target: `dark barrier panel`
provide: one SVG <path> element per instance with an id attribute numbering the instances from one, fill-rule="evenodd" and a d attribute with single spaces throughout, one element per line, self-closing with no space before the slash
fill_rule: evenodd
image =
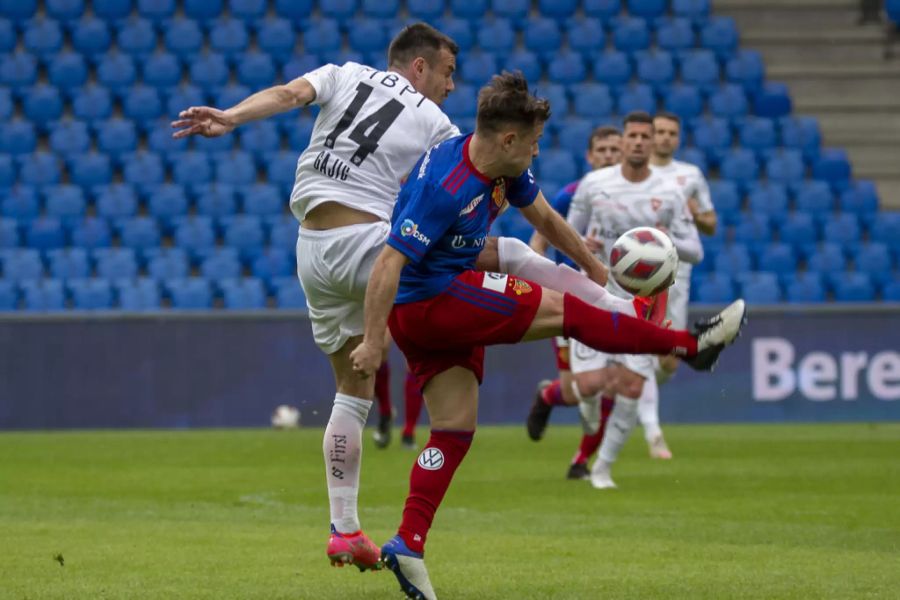
<path id="1" fill-rule="evenodd" d="M 0 428 L 173 427 L 217 427 L 265 425 L 274 406 L 287 403 L 300 408 L 304 425 L 323 425 L 329 413 L 334 390 L 327 361 L 315 348 L 307 321 L 302 314 L 262 313 L 251 315 L 218 313 L 197 315 L 10 317 L 0 320 Z M 683 366 L 674 380 L 662 389 L 661 414 L 664 422 L 900 420 L 900 309 L 894 306 L 787 311 L 756 311 L 738 344 L 727 352 L 713 375 L 695 374 Z M 555 367 L 549 341 L 522 345 L 497 347 L 488 351 L 485 382 L 481 391 L 481 423 L 522 422 L 539 379 L 553 376 Z M 393 350 L 395 406 L 401 406 L 402 357 Z M 575 411 L 556 411 L 555 419 L 575 422 Z"/>

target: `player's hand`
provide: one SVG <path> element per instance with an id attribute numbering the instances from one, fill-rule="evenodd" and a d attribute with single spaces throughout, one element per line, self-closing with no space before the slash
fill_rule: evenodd
<path id="1" fill-rule="evenodd" d="M 601 286 L 605 286 L 608 282 L 609 272 L 608 267 L 598 261 L 595 261 L 595 267 L 588 275 L 589 279 Z"/>
<path id="2" fill-rule="evenodd" d="M 194 135 L 200 135 L 204 137 L 217 137 L 231 132 L 237 125 L 232 118 L 227 115 L 225 111 L 205 106 L 191 107 L 179 113 L 179 119 L 171 123 L 171 127 L 178 130 L 173 133 L 173 138 L 178 139 Z"/>
<path id="3" fill-rule="evenodd" d="M 584 238 L 584 242 L 589 251 L 595 254 L 598 254 L 604 251 L 605 247 L 604 241 L 602 239 L 592 236 L 588 236 Z"/>
<path id="4" fill-rule="evenodd" d="M 350 359 L 354 370 L 359 374 L 366 377 L 372 376 L 378 369 L 382 363 L 383 355 L 383 348 L 364 341 L 351 352 Z"/>

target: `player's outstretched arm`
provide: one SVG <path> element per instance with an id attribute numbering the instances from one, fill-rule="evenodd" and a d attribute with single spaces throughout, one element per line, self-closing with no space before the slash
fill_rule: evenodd
<path id="1" fill-rule="evenodd" d="M 363 342 L 351 352 L 350 357 L 354 369 L 366 376 L 371 376 L 376 372 L 382 361 L 384 339 L 388 318 L 397 293 L 401 270 L 410 261 L 407 257 L 387 244 L 377 259 L 367 285 L 364 307 L 365 325 Z"/>
<path id="2" fill-rule="evenodd" d="M 589 278 L 601 285 L 605 285 L 608 278 L 608 270 L 589 250 L 580 236 L 549 204 L 540 192 L 534 202 L 528 206 L 521 209 L 523 214 L 526 218 L 549 243 L 573 259 L 585 272 Z"/>
<path id="3" fill-rule="evenodd" d="M 301 77 L 283 85 L 274 86 L 253 94 L 238 104 L 226 110 L 222 110 L 207 106 L 191 107 L 179 113 L 179 119 L 171 123 L 172 128 L 177 130 L 172 134 L 175 139 L 196 135 L 207 137 L 217 137 L 229 133 L 242 124 L 305 106 L 315 99 L 316 91 L 308 81 Z"/>

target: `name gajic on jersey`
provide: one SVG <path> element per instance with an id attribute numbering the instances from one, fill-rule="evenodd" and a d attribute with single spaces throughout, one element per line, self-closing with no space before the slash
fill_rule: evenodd
<path id="1" fill-rule="evenodd" d="M 328 177 L 341 181 L 346 181 L 350 174 L 350 166 L 338 158 L 327 151 L 323 150 L 316 155 L 313 167 L 317 170 Z"/>

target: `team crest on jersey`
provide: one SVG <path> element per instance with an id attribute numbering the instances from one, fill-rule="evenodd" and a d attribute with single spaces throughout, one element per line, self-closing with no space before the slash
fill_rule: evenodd
<path id="1" fill-rule="evenodd" d="M 516 295 L 520 295 L 527 294 L 532 292 L 532 288 L 529 283 L 523 280 L 516 278 L 509 278 L 508 282 L 508 286 L 513 290 Z"/>
<path id="2" fill-rule="evenodd" d="M 483 200 L 484 194 L 480 194 L 475 198 L 464 208 L 460 211 L 459 216 L 463 216 L 472 213 L 474 210 L 481 202 Z"/>
<path id="3" fill-rule="evenodd" d="M 506 180 L 501 178 L 502 179 L 497 180 L 492 191 L 492 199 L 494 203 L 498 208 L 502 208 L 506 202 Z"/>
<path id="4" fill-rule="evenodd" d="M 654 197 L 650 199 L 651 206 L 654 211 L 654 212 L 658 212 L 660 208 L 662 205 L 662 200 L 659 199 Z"/>

